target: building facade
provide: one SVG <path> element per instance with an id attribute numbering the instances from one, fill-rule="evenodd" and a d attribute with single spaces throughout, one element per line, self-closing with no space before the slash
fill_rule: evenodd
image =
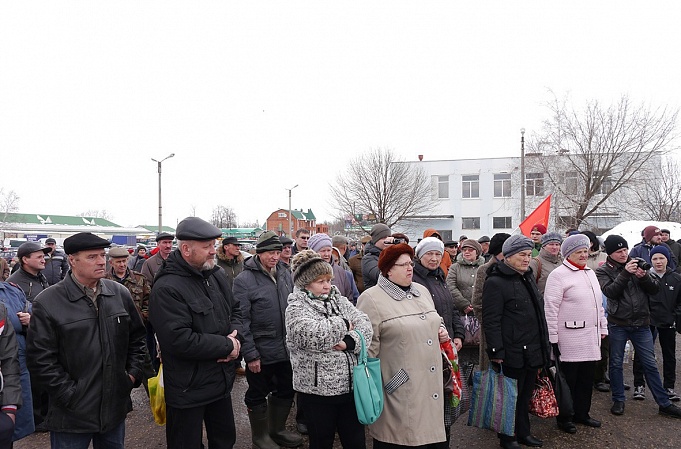
<path id="1" fill-rule="evenodd" d="M 298 229 L 306 229 L 312 234 L 319 232 L 314 213 L 309 208 L 306 213 L 302 209 L 298 210 L 291 210 L 291 217 L 289 223 L 289 209 L 278 209 L 270 214 L 266 220 L 266 229 L 276 232 L 280 236 L 287 236 L 294 235 Z M 288 233 L 290 223 L 292 231 Z"/>

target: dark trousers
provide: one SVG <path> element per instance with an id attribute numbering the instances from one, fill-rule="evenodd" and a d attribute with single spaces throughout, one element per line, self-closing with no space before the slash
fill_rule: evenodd
<path id="1" fill-rule="evenodd" d="M 364 427 L 358 420 L 353 395 L 350 393 L 339 396 L 326 397 L 322 396 L 298 393 L 298 404 L 303 406 L 306 412 L 309 437 L 309 449 L 332 449 L 336 432 L 338 433 L 341 444 L 346 449 L 366 449 Z"/>
<path id="2" fill-rule="evenodd" d="M 676 346 L 676 332 L 675 328 L 659 328 L 651 326 L 652 339 L 654 343 L 658 336 L 662 353 L 663 361 L 663 387 L 673 389 L 675 385 L 676 371 L 676 360 L 675 356 Z M 643 368 L 637 353 L 635 353 L 633 366 L 634 382 L 634 386 L 643 386 L 645 385 Z"/>
<path id="3" fill-rule="evenodd" d="M 601 360 L 595 362 L 594 379 L 594 383 L 605 382 L 606 377 L 605 376 L 608 368 L 609 358 L 609 337 L 605 336 L 601 341 Z"/>
<path id="4" fill-rule="evenodd" d="M 293 399 L 294 393 L 292 382 L 292 368 L 289 361 L 285 361 L 266 365 L 261 365 L 261 371 L 258 373 L 253 373 L 247 367 L 246 374 L 248 385 L 244 400 L 247 407 L 252 408 L 265 403 L 269 394 L 281 399 Z"/>
<path id="5" fill-rule="evenodd" d="M 15 426 L 11 419 L 7 414 L 0 412 L 0 449 L 8 449 L 12 447 L 12 437 L 14 430 Z"/>
<path id="6" fill-rule="evenodd" d="M 556 419 L 560 422 L 567 422 L 573 420 L 582 421 L 590 417 L 589 415 L 592 399 L 594 373 L 596 361 L 584 361 L 582 362 L 561 362 L 560 365 L 566 381 L 569 387 L 573 402 L 574 416 L 559 415 Z"/>
<path id="7" fill-rule="evenodd" d="M 515 432 L 517 437 L 525 438 L 531 435 L 529 412 L 529 405 L 535 385 L 538 371 L 538 368 L 513 368 L 503 365 L 503 374 L 508 377 L 517 380 L 517 388 L 518 392 L 515 416 Z M 498 434 L 500 440 L 515 440 L 516 438 L 508 435 Z"/>
<path id="8" fill-rule="evenodd" d="M 197 407 L 180 409 L 166 405 L 166 412 L 167 420 L 166 427 L 167 449 L 202 449 L 203 425 L 205 424 L 209 449 L 233 449 L 236 439 L 236 433 L 231 395 L 206 405 Z"/>
<path id="9" fill-rule="evenodd" d="M 373 449 L 445 449 L 449 447 L 446 441 L 442 442 L 425 445 L 417 446 L 410 446 L 400 445 L 383 442 L 373 439 Z"/>
<path id="10" fill-rule="evenodd" d="M 146 331 L 146 342 L 149 353 L 151 359 L 151 363 L 154 370 L 154 373 L 158 373 L 160 366 L 160 360 L 158 357 L 156 341 L 154 331 L 152 326 L 150 322 L 145 323 Z"/>

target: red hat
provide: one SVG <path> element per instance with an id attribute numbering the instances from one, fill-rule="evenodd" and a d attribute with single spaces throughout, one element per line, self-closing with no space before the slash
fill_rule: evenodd
<path id="1" fill-rule="evenodd" d="M 652 238 L 653 237 L 660 234 L 660 228 L 656 226 L 650 225 L 652 226 L 647 226 L 643 231 L 643 236 L 646 242 L 650 242 Z"/>
<path id="2" fill-rule="evenodd" d="M 547 233 L 547 230 L 546 226 L 540 223 L 536 223 L 532 228 L 531 231 L 537 231 L 541 233 L 542 235 Z"/>
<path id="3" fill-rule="evenodd" d="M 378 267 L 382 274 L 386 277 L 388 272 L 394 265 L 399 257 L 403 254 L 409 254 L 412 259 L 414 256 L 414 251 L 406 242 L 394 245 L 387 245 L 386 248 L 381 251 L 378 261 Z"/>

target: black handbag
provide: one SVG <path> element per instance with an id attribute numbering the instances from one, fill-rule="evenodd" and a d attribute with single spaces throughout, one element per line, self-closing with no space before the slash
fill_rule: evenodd
<path id="1" fill-rule="evenodd" d="M 570 390 L 561 368 L 560 356 L 559 352 L 554 350 L 555 362 L 555 366 L 550 368 L 549 372 L 550 372 L 556 398 L 560 415 L 565 416 L 571 416 L 574 414 L 573 403 Z"/>

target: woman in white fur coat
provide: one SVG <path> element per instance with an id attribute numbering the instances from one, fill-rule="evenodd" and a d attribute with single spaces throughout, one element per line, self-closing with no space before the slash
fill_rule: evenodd
<path id="1" fill-rule="evenodd" d="M 607 323 L 602 305 L 602 295 L 598 281 L 594 272 L 587 264 L 591 243 L 588 237 L 580 234 L 567 237 L 561 246 L 561 252 L 564 258 L 563 264 L 554 270 L 548 277 L 544 294 L 545 312 L 549 335 L 549 340 L 556 356 L 560 359 L 562 370 L 569 385 L 573 401 L 574 416 L 566 416 L 562 414 L 557 417 L 559 429 L 572 434 L 577 431 L 575 423 L 581 424 L 591 427 L 600 427 L 601 422 L 589 416 L 591 404 L 593 377 L 596 363 L 601 358 L 600 349 L 601 341 L 608 333 Z"/>

